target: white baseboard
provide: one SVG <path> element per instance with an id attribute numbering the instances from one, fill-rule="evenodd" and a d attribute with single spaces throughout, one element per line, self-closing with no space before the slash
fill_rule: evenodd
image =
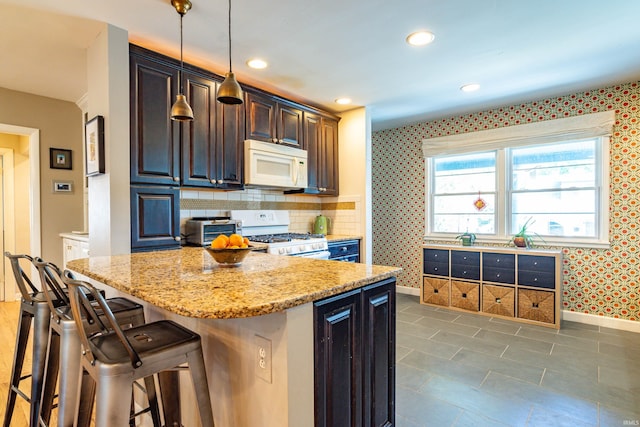
<path id="1" fill-rule="evenodd" d="M 614 318 L 595 315 L 563 310 L 562 313 L 562 319 L 564 320 L 616 329 L 640 333 L 640 322 L 623 319 Z M 420 296 L 420 288 L 401 286 L 397 286 L 396 289 L 397 293 Z"/>
<path id="2" fill-rule="evenodd" d="M 396 292 L 399 293 L 412 295 L 419 296 L 420 294 L 420 288 L 409 287 L 403 286 L 396 286 Z"/>
<path id="3" fill-rule="evenodd" d="M 623 330 L 640 333 L 640 322 L 601 316 L 564 310 L 562 312 L 562 320 L 571 321 L 605 327 L 613 329 Z"/>

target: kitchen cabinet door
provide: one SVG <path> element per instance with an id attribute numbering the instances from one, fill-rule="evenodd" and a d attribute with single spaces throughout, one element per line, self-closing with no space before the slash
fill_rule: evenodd
<path id="1" fill-rule="evenodd" d="M 315 427 L 346 426 L 362 426 L 362 387 L 361 318 L 362 314 L 361 291 L 358 289 L 314 303 L 315 343 Z"/>
<path id="2" fill-rule="evenodd" d="M 132 186 L 130 190 L 131 206 L 131 252 L 165 249 L 173 249 L 180 248 L 180 211 L 179 188 L 172 187 Z"/>
<path id="3" fill-rule="evenodd" d="M 182 184 L 188 186 L 212 187 L 217 184 L 216 169 L 216 114 L 217 104 L 216 100 L 217 84 L 214 80 L 191 73 L 184 73 L 184 80 L 185 93 L 188 101 L 194 112 L 194 121 L 182 123 Z"/>
<path id="4" fill-rule="evenodd" d="M 318 182 L 321 195 L 332 196 L 337 196 L 339 191 L 338 177 L 339 173 L 338 166 L 338 121 L 336 120 L 322 117 L 322 137 L 318 152 L 319 169 L 318 170 Z"/>
<path id="5" fill-rule="evenodd" d="M 245 128 L 245 109 L 239 105 L 227 105 L 218 103 L 218 134 L 216 148 L 216 154 L 217 184 L 219 188 L 234 190 L 239 190 L 244 188 L 244 150 Z"/>
<path id="6" fill-rule="evenodd" d="M 170 111 L 178 89 L 178 69 L 169 64 L 142 55 L 130 54 L 130 140 L 131 154 L 130 177 L 132 183 L 177 185 L 180 180 L 180 124 L 170 119 Z"/>
<path id="7" fill-rule="evenodd" d="M 301 109 L 297 107 L 292 103 L 281 102 L 270 96 L 251 92 L 248 92 L 246 98 L 246 113 L 247 117 L 246 130 L 247 139 L 254 139 L 272 143 L 281 144 L 304 149 L 303 130 L 303 113 Z"/>

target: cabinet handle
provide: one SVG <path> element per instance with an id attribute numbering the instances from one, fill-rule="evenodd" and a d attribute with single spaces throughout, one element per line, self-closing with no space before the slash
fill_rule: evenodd
<path id="1" fill-rule="evenodd" d="M 181 238 L 180 236 L 176 236 L 175 235 L 174 240 L 179 242 L 180 240 L 181 242 Z"/>
<path id="2" fill-rule="evenodd" d="M 495 301 L 496 303 L 500 304 L 501 303 L 501 299 L 500 298 L 496 298 Z"/>
<path id="3" fill-rule="evenodd" d="M 178 182 L 180 181 L 180 177 L 176 176 L 177 177 L 173 177 L 173 181 Z"/>

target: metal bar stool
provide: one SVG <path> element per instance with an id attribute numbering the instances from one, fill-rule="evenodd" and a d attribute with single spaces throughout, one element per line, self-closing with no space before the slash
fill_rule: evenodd
<path id="1" fill-rule="evenodd" d="M 41 283 L 50 308 L 51 316 L 48 339 L 48 348 L 41 402 L 41 424 L 48 427 L 53 404 L 56 382 L 58 380 L 58 427 L 72 427 L 78 413 L 78 426 L 89 426 L 93 405 L 93 392 L 80 397 L 79 393 L 82 370 L 80 363 L 81 349 L 66 287 L 62 279 L 62 273 L 58 267 L 39 258 L 35 258 L 34 263 L 39 272 Z M 118 324 L 125 328 L 145 324 L 143 306 L 127 299 L 118 297 L 105 300 L 113 313 Z M 154 399 L 144 412 L 150 412 L 155 426 L 160 427 L 160 417 L 157 403 Z M 95 333 L 101 331 L 91 317 L 84 313 L 83 320 L 86 330 Z M 71 273 L 66 271 L 67 275 L 72 278 Z"/>
<path id="2" fill-rule="evenodd" d="M 49 327 L 50 309 L 44 294 L 36 288 L 23 269 L 20 264 L 20 260 L 27 260 L 29 264 L 33 264 L 33 258 L 28 255 L 14 255 L 5 251 L 5 256 L 9 259 L 16 282 L 21 294 L 21 302 L 13 364 L 9 386 L 9 390 L 3 426 L 9 427 L 13 414 L 17 396 L 19 395 L 30 403 L 30 426 L 37 426 L 40 406 L 40 400 L 47 348 L 47 336 Z M 22 371 L 26 352 L 29 333 L 33 323 L 32 356 L 31 375 L 23 375 Z M 19 389 L 20 381 L 31 377 L 31 389 L 28 395 Z"/>
<path id="3" fill-rule="evenodd" d="M 164 320 L 150 323 L 125 330 L 121 329 L 105 300 L 91 284 L 63 276 L 63 281 L 68 286 L 72 311 L 83 349 L 82 366 L 95 381 L 97 386 L 96 397 L 97 404 L 95 417 L 96 427 L 126 427 L 128 420 L 128 415 L 131 402 L 131 388 L 134 381 L 141 378 L 148 378 L 163 371 L 174 369 L 187 362 L 198 406 L 202 427 L 214 427 L 214 421 L 200 336 L 172 321 Z M 83 310 L 101 327 L 101 332 L 92 335 L 80 320 Z M 102 323 L 94 305 L 89 304 L 89 296 L 96 300 L 109 324 Z"/>

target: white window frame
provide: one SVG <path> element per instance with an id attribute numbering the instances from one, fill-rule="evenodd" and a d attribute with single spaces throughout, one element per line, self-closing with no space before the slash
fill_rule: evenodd
<path id="1" fill-rule="evenodd" d="M 431 158 L 442 155 L 492 151 L 497 150 L 498 154 L 497 175 L 497 194 L 505 196 L 496 198 L 496 235 L 488 236 L 484 235 L 478 236 L 478 243 L 507 243 L 511 236 L 508 231 L 511 207 L 506 205 L 506 184 L 510 167 L 504 163 L 505 148 L 509 148 L 594 138 L 599 138 L 599 158 L 597 176 L 600 196 L 597 204 L 599 211 L 598 235 L 594 238 L 568 237 L 545 237 L 543 246 L 606 248 L 610 248 L 609 235 L 609 165 L 610 137 L 615 119 L 615 111 L 605 111 L 581 116 L 552 120 L 469 133 L 427 139 L 423 140 L 423 151 L 425 159 L 425 238 L 429 240 L 455 241 L 451 233 L 435 233 L 431 231 L 432 222 L 431 211 Z"/>

